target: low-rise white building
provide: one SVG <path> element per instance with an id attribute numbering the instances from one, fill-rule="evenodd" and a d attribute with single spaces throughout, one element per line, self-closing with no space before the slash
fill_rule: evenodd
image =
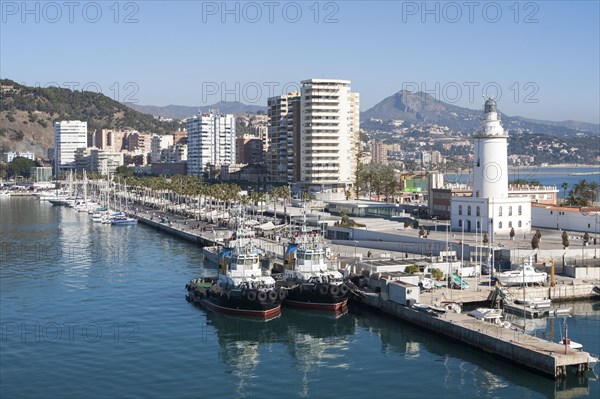
<path id="1" fill-rule="evenodd" d="M 516 198 L 488 198 L 466 197 L 459 197 L 451 202 L 457 206 L 453 206 L 451 211 L 452 229 L 458 231 L 472 232 L 474 231 L 488 233 L 492 230 L 490 225 L 493 223 L 493 231 L 496 233 L 509 233 L 512 228 L 517 232 L 529 231 L 531 228 L 531 205 L 528 199 Z"/>
<path id="2" fill-rule="evenodd" d="M 564 207 L 542 204 L 532 204 L 532 219 L 533 227 L 593 233 L 600 233 L 600 207 Z"/>
<path id="3" fill-rule="evenodd" d="M 102 175 L 109 175 L 116 172 L 117 167 L 124 165 L 124 160 L 123 153 L 119 152 L 115 152 L 97 149 L 91 149 L 90 154 L 90 172 L 94 172 L 99 173 Z"/>
<path id="4" fill-rule="evenodd" d="M 102 175 L 109 175 L 116 172 L 117 167 L 124 165 L 124 157 L 125 153 L 106 150 L 90 147 L 92 148 L 78 149 L 77 151 L 74 164 L 75 165 L 75 169 L 80 170 L 84 169 L 89 172 L 98 173 Z"/>
<path id="5" fill-rule="evenodd" d="M 23 157 L 31 160 L 35 160 L 35 154 L 31 152 L 6 152 L 5 154 L 4 152 L 5 158 L 5 162 L 8 163 L 12 162 L 15 158 L 19 157 Z"/>

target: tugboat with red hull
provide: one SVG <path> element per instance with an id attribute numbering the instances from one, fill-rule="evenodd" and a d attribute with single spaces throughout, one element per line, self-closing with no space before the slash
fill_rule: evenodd
<path id="1" fill-rule="evenodd" d="M 252 241 L 253 231 L 245 228 L 241 228 L 236 231 L 234 239 L 230 240 L 230 245 L 219 253 L 219 272 L 217 277 L 192 279 L 186 287 L 188 291 L 187 300 L 194 303 L 199 303 L 212 310 L 222 313 L 229 314 L 271 318 L 279 315 L 282 300 L 285 298 L 286 292 L 275 285 L 275 280 L 269 275 L 263 275 L 260 265 L 259 253 Z"/>
<path id="2" fill-rule="evenodd" d="M 328 267 L 328 262 L 325 249 L 319 235 L 306 233 L 305 226 L 295 242 L 288 245 L 282 280 L 277 283 L 288 290 L 284 303 L 286 305 L 301 308 L 329 310 L 335 311 L 344 308 L 347 304 L 349 288 L 345 283 L 341 273 Z"/>

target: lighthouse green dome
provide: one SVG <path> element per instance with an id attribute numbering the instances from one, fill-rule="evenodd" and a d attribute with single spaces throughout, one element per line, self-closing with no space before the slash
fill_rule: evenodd
<path id="1" fill-rule="evenodd" d="M 497 112 L 496 101 L 491 97 L 486 100 L 484 108 L 484 112 L 487 113 L 493 112 Z"/>

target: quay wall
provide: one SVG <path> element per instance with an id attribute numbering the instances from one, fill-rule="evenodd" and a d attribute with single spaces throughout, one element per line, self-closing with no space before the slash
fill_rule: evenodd
<path id="1" fill-rule="evenodd" d="M 189 232 L 184 231 L 178 228 L 165 223 L 158 222 L 139 215 L 131 215 L 135 218 L 140 222 L 156 229 L 186 240 L 200 244 L 202 246 L 207 246 L 216 245 L 215 241 L 205 237 Z"/>
<path id="2" fill-rule="evenodd" d="M 563 284 L 559 284 L 548 288 L 549 294 L 549 298 L 553 300 L 567 300 L 589 298 L 597 298 L 599 295 L 593 292 L 594 286 L 593 284 L 583 284 L 573 285 Z"/>
<path id="3" fill-rule="evenodd" d="M 467 344 L 471 346 L 492 354 L 498 355 L 510 361 L 515 362 L 526 368 L 532 369 L 553 378 L 558 377 L 560 373 L 559 368 L 563 366 L 583 364 L 587 362 L 587 353 L 585 356 L 573 353 L 569 356 L 563 356 L 557 355 L 561 349 L 560 345 L 548 342 L 532 336 L 500 327 L 459 314 L 449 314 L 446 318 L 438 317 L 383 299 L 379 296 L 367 296 L 362 302 L 408 322 Z"/>
<path id="4" fill-rule="evenodd" d="M 600 298 L 600 296 L 593 291 L 595 285 L 591 284 L 557 284 L 553 287 L 526 287 L 525 292 L 526 298 L 548 298 L 554 301 L 560 301 L 577 300 L 593 298 Z M 519 299 L 523 298 L 523 287 L 504 287 L 503 289 L 507 291 L 512 299 Z"/>

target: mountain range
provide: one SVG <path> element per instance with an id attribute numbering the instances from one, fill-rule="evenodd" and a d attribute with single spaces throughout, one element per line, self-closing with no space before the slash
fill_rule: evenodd
<path id="1" fill-rule="evenodd" d="M 481 110 L 474 110 L 457 106 L 440 101 L 429 94 L 420 92 L 410 92 L 402 90 L 386 98 L 371 108 L 361 114 L 361 126 L 365 129 L 373 129 L 380 130 L 393 129 L 393 125 L 388 123 L 392 120 L 402 120 L 406 122 L 418 124 L 432 124 L 448 126 L 452 131 L 470 133 L 480 128 Z M 600 125 L 575 121 L 564 121 L 560 122 L 530 119 L 518 116 L 513 117 L 502 114 L 503 126 L 509 130 L 518 129 L 556 136 L 570 136 L 581 132 L 600 133 Z"/>
<path id="2" fill-rule="evenodd" d="M 475 110 L 454 105 L 437 100 L 430 94 L 419 92 L 411 92 L 402 90 L 384 99 L 369 109 L 361 113 L 361 127 L 365 129 L 386 130 L 393 130 L 394 126 L 388 123 L 392 120 L 401 120 L 415 124 L 435 124 L 449 127 L 452 131 L 470 133 L 480 128 L 481 110 Z M 230 113 L 234 114 L 266 112 L 266 106 L 249 105 L 239 102 L 219 102 L 212 105 L 204 106 L 189 106 L 175 105 L 159 106 L 124 103 L 128 106 L 138 111 L 156 116 L 178 120 L 184 119 L 200 112 L 216 109 L 223 113 Z M 510 116 L 502 114 L 503 126 L 509 130 L 518 129 L 557 136 L 570 135 L 582 132 L 600 133 L 600 125 L 576 121 L 558 121 L 538 120 L 517 116 Z M 383 123 L 372 119 L 384 121 Z"/>
<path id="3" fill-rule="evenodd" d="M 205 107 L 196 107 L 171 105 L 163 107 L 120 103 L 100 93 L 75 91 L 54 87 L 44 88 L 24 86 L 3 78 L 0 83 L 0 151 L 30 151 L 44 157 L 48 148 L 53 146 L 53 122 L 60 120 L 77 119 L 87 121 L 89 129 L 104 128 L 131 129 L 143 132 L 163 134 L 176 130 L 180 125 L 177 121 L 167 122 L 158 120 L 155 116 L 179 120 L 210 109 L 217 109 L 221 112 L 234 114 L 264 112 L 266 107 L 235 102 L 221 102 Z M 398 128 L 390 120 L 400 120 L 418 125 L 434 124 L 446 126 L 454 132 L 472 133 L 480 128 L 481 110 L 474 110 L 445 103 L 428 94 L 399 91 L 361 114 L 361 126 L 364 130 L 393 131 Z M 582 135 L 593 138 L 600 133 L 600 125 L 575 121 L 557 122 L 502 115 L 503 126 L 511 132 L 531 133 L 554 136 L 571 137 Z"/>
<path id="4" fill-rule="evenodd" d="M 215 109 L 222 113 L 229 114 L 256 113 L 266 111 L 266 106 L 249 105 L 239 102 L 226 102 L 222 101 L 212 105 L 204 106 L 193 106 L 171 105 L 164 106 L 142 105 L 131 103 L 124 103 L 125 105 L 138 111 L 144 113 L 171 119 L 180 120 L 184 119 L 199 113 L 200 112 L 205 112 L 211 109 Z"/>

